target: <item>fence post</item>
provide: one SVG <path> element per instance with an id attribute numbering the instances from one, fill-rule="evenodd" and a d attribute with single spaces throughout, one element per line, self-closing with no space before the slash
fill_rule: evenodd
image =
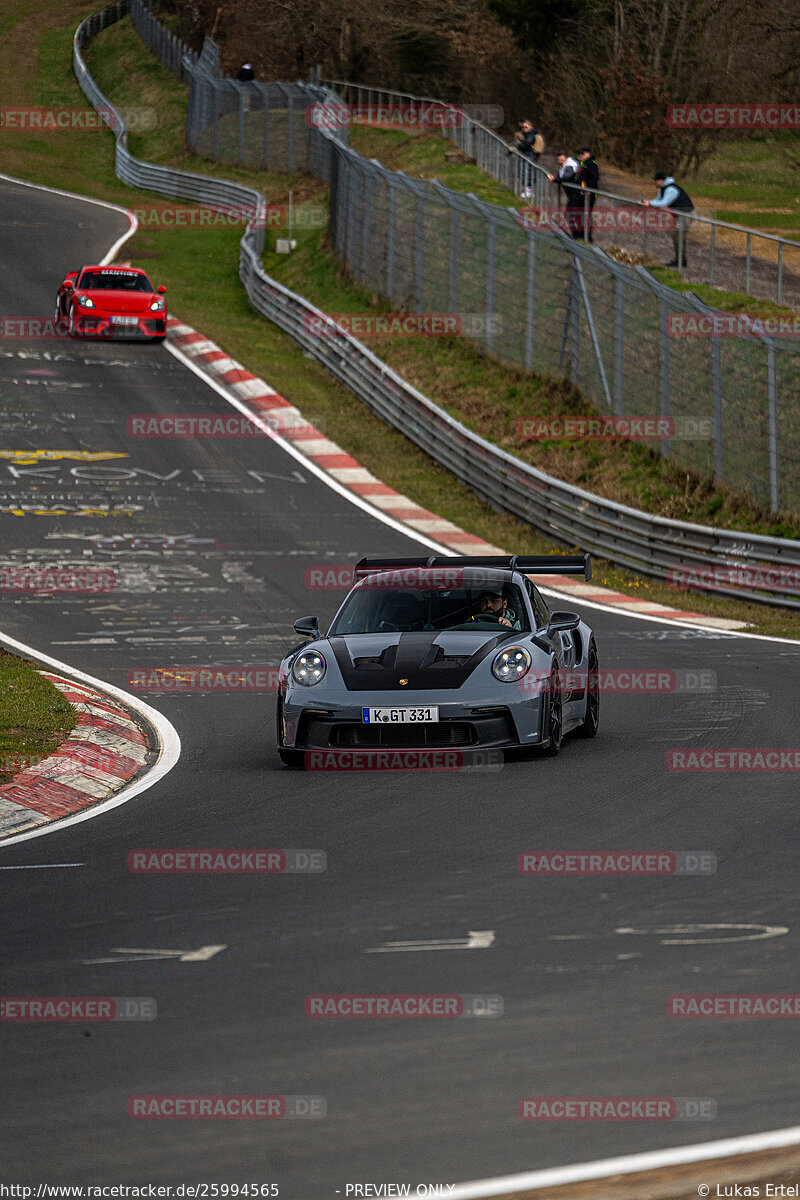
<path id="1" fill-rule="evenodd" d="M 578 386 L 580 371 L 580 303 L 578 291 L 577 272 L 577 258 L 573 255 L 571 264 L 570 283 L 570 339 L 571 343 L 570 380 L 574 385 Z"/>
<path id="2" fill-rule="evenodd" d="M 214 161 L 219 161 L 219 136 L 220 114 L 219 94 L 220 86 L 215 80 L 213 86 L 214 105 L 213 112 L 213 139 L 212 156 Z"/>
<path id="3" fill-rule="evenodd" d="M 750 287 L 751 265 L 751 233 L 748 231 L 746 239 L 746 270 L 745 293 L 749 295 Z"/>
<path id="4" fill-rule="evenodd" d="M 623 279 L 617 275 L 615 283 L 615 340 L 614 345 L 615 351 L 614 364 L 614 407 L 615 415 L 620 416 L 624 415 L 624 372 L 625 346 L 624 342 L 625 334 L 625 288 Z"/>
<path id="5" fill-rule="evenodd" d="M 450 242 L 449 265 L 449 298 L 450 312 L 456 314 L 458 307 L 458 271 L 459 259 L 458 250 L 459 228 L 459 210 L 450 200 Z"/>
<path id="6" fill-rule="evenodd" d="M 770 493 L 770 508 L 773 513 L 779 511 L 779 467 L 778 444 L 777 383 L 777 370 L 775 342 L 770 338 L 766 343 L 767 357 L 768 424 L 769 469 Z"/>
<path id="7" fill-rule="evenodd" d="M 534 358 L 535 303 L 536 237 L 532 230 L 528 230 L 527 280 L 526 318 L 525 335 L 525 366 L 527 370 L 532 370 Z"/>
<path id="8" fill-rule="evenodd" d="M 422 196 L 417 195 L 415 248 L 416 252 L 415 271 L 415 293 L 416 311 L 421 312 L 423 307 L 424 275 L 424 202 Z"/>
<path id="9" fill-rule="evenodd" d="M 667 299 L 662 297 L 660 303 L 660 411 L 661 417 L 668 420 L 670 416 L 670 346 L 668 330 L 669 307 Z M 663 458 L 670 457 L 670 440 L 668 436 L 660 439 L 660 452 Z"/>
<path id="10" fill-rule="evenodd" d="M 782 302 L 783 278 L 783 241 L 781 240 L 778 245 L 777 278 L 777 302 L 780 306 Z"/>
<path id="11" fill-rule="evenodd" d="M 288 97 L 287 114 L 288 130 L 287 128 L 288 146 L 288 170 L 293 171 L 295 166 L 294 159 L 294 122 L 293 99 L 290 93 Z"/>
<path id="12" fill-rule="evenodd" d="M 721 349 L 719 336 L 711 336 L 712 393 L 714 434 L 714 469 L 715 479 L 718 483 L 723 480 L 724 461 L 723 450 L 722 393 Z"/>
<path id="13" fill-rule="evenodd" d="M 339 216 L 339 158 L 338 149 L 334 148 L 331 155 L 330 164 L 328 237 L 334 254 L 339 252 L 338 226 Z"/>
<path id="14" fill-rule="evenodd" d="M 579 289 L 576 277 L 576 256 L 570 254 L 570 270 L 568 290 L 562 327 L 561 342 L 558 361 L 558 366 L 562 365 L 568 339 L 570 343 L 570 363 L 569 376 L 570 382 L 577 386 L 579 373 L 580 343 L 580 308 Z"/>
<path id="15" fill-rule="evenodd" d="M 387 249 L 386 296 L 393 301 L 396 225 L 396 187 L 391 173 L 388 177 L 388 216 Z"/>
<path id="16" fill-rule="evenodd" d="M 496 222 L 490 219 L 488 232 L 487 255 L 485 343 L 486 350 L 491 351 L 493 347 L 493 327 L 495 282 L 496 250 Z"/>
<path id="17" fill-rule="evenodd" d="M 236 88 L 238 99 L 238 163 L 244 164 L 245 119 L 245 101 L 244 86 L 240 86 Z"/>
<path id="18" fill-rule="evenodd" d="M 264 87 L 262 94 L 263 99 L 262 122 L 262 168 L 267 170 L 269 162 L 270 117 L 269 95 L 268 88 Z"/>
<path id="19" fill-rule="evenodd" d="M 373 172 L 367 167 L 364 183 L 363 192 L 362 225 L 361 266 L 361 281 L 366 281 L 368 277 L 369 254 L 372 208 L 372 198 Z"/>

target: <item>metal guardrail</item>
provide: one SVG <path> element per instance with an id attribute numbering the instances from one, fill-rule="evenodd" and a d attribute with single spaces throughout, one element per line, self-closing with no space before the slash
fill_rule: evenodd
<path id="1" fill-rule="evenodd" d="M 800 444 L 794 412 L 800 389 L 800 337 L 770 336 L 744 320 L 698 337 L 695 314 L 714 315 L 694 294 L 669 288 L 642 267 L 633 268 L 570 238 L 555 224 L 529 226 L 513 208 L 503 208 L 345 151 L 348 129 L 343 99 L 317 84 L 239 83 L 221 73 L 219 47 L 207 36 L 199 61 L 185 60 L 190 92 L 187 119 L 187 146 L 205 157 L 283 171 L 301 168 L 330 184 L 329 246 L 357 281 L 403 310 L 473 314 L 461 327 L 463 336 L 505 363 L 553 377 L 566 376 L 598 409 L 622 418 L 662 417 L 670 433 L 649 445 L 680 468 L 748 492 L 772 511 L 800 510 Z M 169 67 L 174 57 L 172 42 L 149 11 L 150 0 L 130 0 L 131 20 L 156 55 Z M 406 115 L 419 122 L 459 111 L 426 99 Z M 505 153 L 496 160 L 516 170 L 511 156 Z M 671 234 L 662 231 L 661 241 L 671 246 Z"/>
<path id="2" fill-rule="evenodd" d="M 527 202 L 533 207 L 548 208 L 557 203 L 557 195 L 544 169 L 515 150 L 510 151 L 507 143 L 491 129 L 470 117 L 461 106 L 439 100 L 341 80 L 322 80 L 323 84 L 336 91 L 346 103 L 353 103 L 363 109 L 397 106 L 433 106 L 444 115 L 441 124 L 443 134 L 505 188 L 519 196 L 528 186 L 532 194 Z M 753 242 L 763 251 L 755 256 L 770 263 L 770 272 L 759 271 L 759 291 L 779 304 L 785 303 L 785 277 L 787 269 L 800 274 L 800 242 L 696 213 L 692 217 L 693 226 L 708 230 L 706 277 L 702 282 L 750 294 L 756 277 Z M 736 235 L 738 241 L 744 239 L 744 259 L 739 269 L 743 275 L 740 286 L 720 281 L 720 249 L 717 230 Z M 601 202 L 596 209 L 596 221 L 601 221 L 603 208 L 640 209 L 644 215 L 648 210 L 638 200 L 598 189 L 596 194 Z M 643 222 L 641 227 L 638 248 L 643 255 L 660 246 L 658 236 Z M 633 235 L 627 234 L 621 240 L 636 246 Z"/>
<path id="3" fill-rule="evenodd" d="M 647 514 L 588 493 L 547 475 L 499 449 L 451 417 L 314 306 L 267 275 L 262 269 L 263 230 L 256 219 L 247 227 L 240 246 L 240 276 L 252 307 L 288 334 L 380 417 L 396 428 L 495 507 L 511 513 L 553 539 L 649 575 L 663 578 L 673 571 L 696 572 L 730 568 L 754 571 L 765 564 L 778 574 L 787 571 L 792 580 L 800 579 L 800 541 L 694 525 Z M 129 0 L 119 0 L 80 23 L 74 38 L 74 67 L 80 86 L 116 134 L 117 175 L 129 185 L 224 207 L 247 202 L 260 212 L 265 199 L 258 192 L 235 183 L 153 165 L 134 158 L 127 150 L 127 130 L 121 117 L 95 84 L 83 60 L 82 47 L 95 34 L 127 13 Z M 767 579 L 758 591 L 703 579 L 701 590 L 769 604 L 800 608 L 800 585 Z M 321 337 L 313 331 L 315 320 L 329 323 L 332 335 Z"/>

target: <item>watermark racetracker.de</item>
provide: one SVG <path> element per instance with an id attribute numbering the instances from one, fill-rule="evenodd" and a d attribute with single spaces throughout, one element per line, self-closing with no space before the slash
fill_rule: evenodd
<path id="1" fill-rule="evenodd" d="M 214 849 L 143 849 L 131 850 L 127 857 L 128 870 L 133 873 L 152 874 L 266 874 L 323 873 L 327 868 L 327 856 L 325 851 L 318 849 L 239 849 L 218 848 Z"/>
<path id="2" fill-rule="evenodd" d="M 580 877 L 603 876 L 682 876 L 717 873 L 717 856 L 709 851 L 677 851 L 543 850 L 521 852 L 517 859 L 517 868 L 520 874 L 541 877 L 561 876 Z"/>
<path id="3" fill-rule="evenodd" d="M 157 1018 L 157 1002 L 151 997 L 41 996 L 0 997 L 0 1020 L 7 1022 L 80 1022 L 149 1021 Z"/>
<path id="4" fill-rule="evenodd" d="M 539 1096 L 521 1098 L 518 1103 L 518 1117 L 524 1121 L 625 1121 L 662 1122 L 715 1119 L 717 1115 L 717 1102 L 711 1097 L 655 1097 Z"/>

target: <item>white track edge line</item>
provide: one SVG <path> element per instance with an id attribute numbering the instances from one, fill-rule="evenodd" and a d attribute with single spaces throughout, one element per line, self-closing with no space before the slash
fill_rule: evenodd
<path id="1" fill-rule="evenodd" d="M 379 521 L 408 537 L 449 557 L 458 557 L 462 552 L 436 542 L 385 513 L 335 479 L 305 455 L 290 441 L 282 437 L 255 411 L 229 392 L 212 376 L 167 338 L 163 347 L 191 370 L 224 399 L 244 415 L 248 417 L 273 440 L 314 475 L 346 499 Z M 691 629 L 726 637 L 741 637 L 800 646 L 800 640 L 775 636 L 718 629 L 705 625 L 658 615 L 638 613 L 610 604 L 587 600 L 543 586 L 539 589 L 547 595 L 567 600 L 581 607 L 588 607 L 621 617 L 664 625 Z"/>
<path id="2" fill-rule="evenodd" d="M 173 768 L 180 754 L 180 740 L 176 730 L 164 716 L 143 702 L 118 689 L 82 672 L 78 672 L 57 660 L 33 650 L 21 643 L 0 634 L 0 642 L 22 649 L 50 665 L 54 665 L 83 680 L 97 685 L 122 699 L 133 702 L 133 707 L 137 707 L 148 715 L 162 738 L 162 755 L 149 773 L 129 789 L 120 793 L 116 797 L 80 814 L 65 818 L 44 828 L 10 838 L 0 845 L 14 844 L 87 819 L 125 802 L 140 792 L 145 790 Z M 297 451 L 295 447 L 269 429 L 269 433 L 284 450 L 303 464 L 331 488 L 374 517 L 419 543 L 441 551 L 447 556 L 456 557 L 458 552 L 444 547 L 388 517 L 379 510 L 365 503 L 362 498 L 344 488 L 330 476 Z M 252 417 L 252 412 L 193 364 L 189 358 L 165 341 L 164 347 L 243 414 Z M 44 185 L 31 184 L 0 174 L 0 178 L 14 182 L 112 208 L 116 210 L 119 206 L 70 193 Z M 738 1143 L 755 1139 L 786 1137 L 787 1141 L 773 1141 L 770 1145 L 790 1144 L 788 1135 L 800 1135 L 800 1127 L 775 1131 L 770 1134 L 751 1135 L 745 1138 L 729 1140 Z M 704 630 L 708 628 L 685 622 L 671 621 L 644 614 L 638 614 L 625 611 L 618 614 L 633 619 Z M 702 1161 L 695 1155 L 700 1146 L 687 1146 L 656 1153 L 685 1156 L 671 1160 L 677 1162 Z M 725 631 L 726 636 L 748 637 L 753 639 L 798 644 L 796 640 L 771 637 L 766 635 L 749 634 L 739 631 Z M 476 1198 L 492 1194 L 485 1191 L 463 1191 L 464 1187 L 484 1186 L 493 1181 L 484 1181 L 484 1185 L 460 1185 L 458 1193 L 453 1193 L 454 1200 L 469 1200 L 470 1195 Z M 602 1167 L 602 1162 L 574 1167 L 557 1168 L 560 1172 Z M 587 606 L 608 612 L 619 612 L 612 607 L 593 602 L 585 602 Z M 559 597 L 566 594 L 547 590 L 549 594 Z M 722 1143 L 706 1143 L 707 1148 L 718 1146 Z M 162 722 L 167 736 L 162 735 Z M 133 233 L 133 227 L 127 236 Z"/>
<path id="3" fill-rule="evenodd" d="M 132 211 L 112 202 L 104 201 L 50 186 L 37 184 L 0 173 L 0 179 L 22 186 L 50 192 L 62 196 L 108 208 L 121 213 L 128 218 L 130 225 L 128 231 L 121 236 L 112 246 L 98 265 L 106 265 L 112 261 L 125 241 L 135 233 L 138 227 L 138 220 Z"/>
<path id="4" fill-rule="evenodd" d="M 413 539 L 443 555 L 455 556 L 457 552 L 409 528 L 372 505 L 363 497 L 351 491 L 297 449 L 294 444 L 270 427 L 265 418 L 229 392 L 181 350 L 170 343 L 168 338 L 163 347 L 243 415 L 253 421 L 266 435 L 312 474 L 344 498 L 369 515 L 398 532 Z"/>
<path id="5" fill-rule="evenodd" d="M 187 355 L 169 342 L 168 337 L 163 346 L 244 415 L 250 417 L 288 453 L 339 494 L 376 519 L 408 537 L 449 557 L 457 557 L 459 552 L 434 541 L 405 525 L 390 518 L 357 494 L 350 491 L 298 450 L 293 444 L 280 437 L 274 430 L 265 426 L 260 417 L 220 385 L 201 368 L 195 365 Z M 138 220 L 132 211 L 116 204 L 45 185 L 35 184 L 0 173 L 0 179 L 21 185 L 106 207 L 126 215 L 132 226 L 112 247 L 103 259 L 101 265 L 109 263 L 127 239 L 133 235 L 138 227 Z M 581 605 L 633 619 L 703 631 L 714 628 L 702 624 L 622 610 L 616 606 L 595 601 L 585 601 L 562 592 L 542 587 L 542 593 L 561 599 L 578 600 Z M 720 635 L 800 646 L 800 640 L 731 630 L 713 630 Z"/>
<path id="6" fill-rule="evenodd" d="M 86 821 L 127 802 L 151 787 L 166 775 L 177 763 L 181 750 L 180 738 L 172 723 L 162 714 L 136 696 L 75 668 L 1 632 L 0 643 L 48 666 L 57 668 L 77 681 L 87 683 L 116 698 L 148 720 L 155 730 L 159 741 L 158 758 L 144 775 L 103 802 L 74 814 L 56 819 L 32 830 L 0 840 L 0 850 L 7 846 L 59 831 L 67 826 Z"/>
<path id="7" fill-rule="evenodd" d="M 501 1196 L 524 1190 L 536 1190 L 615 1176 L 716 1159 L 790 1146 L 800 1142 L 800 1125 L 784 1129 L 769 1131 L 716 1141 L 635 1154 L 508 1176 L 496 1177 L 457 1185 L 450 1194 L 451 1200 L 477 1200 L 494 1196 Z"/>

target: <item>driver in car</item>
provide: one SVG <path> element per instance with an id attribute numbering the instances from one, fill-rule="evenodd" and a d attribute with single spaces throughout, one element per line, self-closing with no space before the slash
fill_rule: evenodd
<path id="1" fill-rule="evenodd" d="M 508 608 L 508 600 L 504 595 L 500 587 L 483 590 L 478 599 L 479 610 L 470 620 L 480 620 L 481 616 L 496 618 L 499 624 L 509 628 L 519 630 L 521 627 L 514 611 Z"/>

